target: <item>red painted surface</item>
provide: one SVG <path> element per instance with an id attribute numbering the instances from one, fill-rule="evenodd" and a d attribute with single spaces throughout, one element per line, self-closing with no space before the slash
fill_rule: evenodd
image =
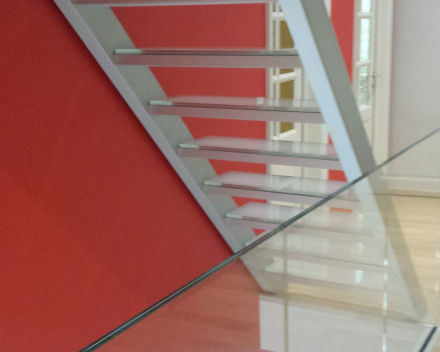
<path id="1" fill-rule="evenodd" d="M 355 0 L 332 0 L 332 22 L 342 53 L 350 79 L 352 79 L 353 65 L 353 55 L 354 33 L 354 12 Z M 329 179 L 334 180 L 347 181 L 346 177 L 343 171 L 335 170 L 329 170 Z M 332 143 L 330 137 L 328 143 Z"/>
<path id="2" fill-rule="evenodd" d="M 21 1 L 3 0 L 0 5 L 2 49 L 0 77 L 1 85 L 0 146 L 0 233 L 2 241 L 0 248 L 1 283 L 0 288 L 0 351 L 17 352 L 77 351 L 153 303 L 229 256 L 231 251 L 165 159 L 52 1 Z M 252 32 L 252 26 L 243 22 L 243 37 Z"/>
<path id="3" fill-rule="evenodd" d="M 333 26 L 342 52 L 348 73 L 350 78 L 352 78 L 353 66 L 353 56 L 354 34 L 354 20 L 355 0 L 332 0 L 332 10 L 331 14 Z"/>

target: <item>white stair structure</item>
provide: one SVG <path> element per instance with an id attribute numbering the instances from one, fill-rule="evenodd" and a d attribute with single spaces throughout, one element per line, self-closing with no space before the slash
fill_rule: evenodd
<path id="1" fill-rule="evenodd" d="M 172 6 L 249 3 L 268 3 L 273 1 L 261 0 L 54 0 L 126 101 L 233 251 L 237 252 L 256 237 L 253 229 L 272 230 L 347 184 L 345 182 L 234 172 L 217 175 L 208 160 L 221 160 L 309 167 L 344 171 L 350 181 L 373 169 L 375 165 L 334 32 L 322 0 L 279 0 L 296 45 L 296 50 L 222 50 L 144 49 L 135 47 L 109 6 Z M 384 241 L 388 241 L 380 219 L 369 214 L 381 211 L 373 196 L 367 205 L 361 203 L 356 195 L 344 192 L 330 202 L 328 206 L 346 209 L 350 212 L 341 212 L 328 209 L 315 211 L 292 227 L 284 229 L 287 245 L 279 244 L 279 235 L 258 248 L 263 268 L 244 261 L 264 290 L 278 292 L 270 286 L 271 276 L 286 275 L 296 282 L 313 287 L 349 287 L 371 291 L 384 292 Z M 167 97 L 149 69 L 150 66 L 173 67 L 293 68 L 305 67 L 317 100 L 282 100 L 262 98 L 220 97 Z M 236 120 L 275 121 L 326 124 L 335 145 L 326 144 L 210 136 L 194 139 L 180 116 Z M 409 309 L 404 313 L 414 317 L 425 309 L 412 303 L 424 301 L 419 296 L 415 275 L 405 262 L 405 273 L 387 287 L 391 293 L 400 295 Z M 391 239 L 391 247 L 387 258 L 389 269 L 398 272 L 405 247 L 401 245 L 394 247 Z M 302 206 L 268 204 L 251 202 L 238 209 L 232 197 L 241 197 L 298 204 Z"/>
<path id="2" fill-rule="evenodd" d="M 363 214 L 357 214 L 342 212 L 325 211 L 318 209 L 309 214 L 305 217 L 297 221 L 293 226 L 297 226 L 303 228 L 310 228 L 332 232 L 346 233 L 352 235 L 372 237 L 373 230 L 371 224 Z M 233 219 L 236 224 L 243 220 L 248 220 L 242 225 L 257 229 L 270 229 L 275 226 L 279 225 L 300 214 L 305 210 L 303 208 L 268 204 L 250 202 L 245 205 L 226 214 L 227 220 Z"/>
<path id="3" fill-rule="evenodd" d="M 209 136 L 179 144 L 179 149 L 178 153 L 180 156 L 204 158 L 208 159 L 271 164 L 275 164 L 297 166 L 318 167 L 338 170 L 342 169 L 337 155 L 332 145 L 327 144 L 266 140 L 245 138 L 217 137 L 209 137 Z"/>
<path id="4" fill-rule="evenodd" d="M 261 199 L 272 201 L 277 201 L 302 204 L 315 204 L 317 201 L 327 197 L 348 184 L 346 182 L 295 177 L 241 172 L 233 172 L 231 171 L 205 181 L 203 189 L 205 193 L 220 194 L 246 198 Z M 332 200 L 327 204 L 333 207 L 348 209 L 353 209 L 360 205 L 356 197 L 352 195 L 347 190 Z"/>
<path id="5" fill-rule="evenodd" d="M 319 107 L 315 100 L 302 100 L 255 98 L 224 97 L 187 96 L 170 98 L 149 102 L 148 113 L 155 115 L 170 115 L 239 120 L 264 121 L 281 121 L 294 123 L 296 122 L 320 124 L 324 123 Z"/>
<path id="6" fill-rule="evenodd" d="M 213 50 L 209 51 L 203 50 L 168 50 L 158 49 L 154 50 L 148 49 L 116 49 L 114 59 L 116 65 L 144 65 L 152 67 L 199 67 L 222 68 L 245 68 L 296 67 L 302 67 L 297 50 L 254 51 L 240 50 Z"/>
<path id="7" fill-rule="evenodd" d="M 251 3 L 267 3 L 274 2 L 277 0 L 72 0 L 72 4 L 81 5 L 96 5 L 117 7 L 134 6 L 171 6 L 200 5 L 223 4 Z"/>

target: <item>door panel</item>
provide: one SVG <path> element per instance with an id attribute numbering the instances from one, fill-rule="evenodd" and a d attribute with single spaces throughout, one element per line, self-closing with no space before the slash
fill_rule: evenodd
<path id="1" fill-rule="evenodd" d="M 366 132 L 370 142 L 373 143 L 372 139 L 374 122 L 374 91 L 375 87 L 374 82 L 377 76 L 375 74 L 375 59 L 376 37 L 375 32 L 377 12 L 376 0 L 357 0 L 355 9 L 356 13 L 355 18 L 355 43 L 354 88 L 355 97 L 359 107 Z"/>

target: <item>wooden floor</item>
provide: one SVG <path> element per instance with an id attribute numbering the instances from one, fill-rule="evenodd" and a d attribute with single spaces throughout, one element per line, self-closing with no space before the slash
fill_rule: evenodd
<path id="1" fill-rule="evenodd" d="M 417 273 L 427 307 L 427 312 L 425 317 L 425 321 L 432 324 L 440 325 L 440 299 L 438 289 L 440 277 L 440 199 L 435 197 L 399 196 L 394 196 L 393 201 L 403 232 L 405 240 L 408 246 L 416 273 Z M 440 352 L 440 339 L 436 348 L 432 351 Z"/>
<path id="2" fill-rule="evenodd" d="M 267 351 L 284 352 L 286 349 L 261 349 L 260 333 L 262 316 L 260 312 L 263 293 L 259 286 L 241 262 L 237 261 L 194 288 L 101 348 L 102 352 L 122 351 L 127 352 L 153 351 L 166 352 L 204 351 L 221 352 L 262 352 Z M 289 335 L 298 337 L 290 345 L 296 345 L 294 349 L 289 348 L 289 352 L 316 351 L 309 346 L 318 346 L 320 338 L 319 331 L 330 336 L 331 346 L 319 348 L 319 352 L 335 351 L 344 352 L 364 351 L 369 352 L 381 352 L 382 348 L 376 343 L 374 350 L 368 349 L 368 344 L 371 340 L 362 329 L 370 329 L 374 325 L 375 333 L 369 334 L 379 342 L 383 329 L 382 295 L 373 297 L 358 295 L 352 290 L 341 291 L 324 288 L 296 287 L 289 287 L 290 295 L 283 300 L 294 307 L 293 316 L 304 318 L 294 320 L 295 332 Z M 393 217 L 399 220 L 401 235 L 400 242 L 406 244 L 406 262 L 412 264 L 403 268 L 403 271 L 414 271 L 416 279 L 407 282 L 408 286 L 418 290 L 420 303 L 424 303 L 426 307 L 421 320 L 428 325 L 439 325 L 440 301 L 438 290 L 440 267 L 439 247 L 440 225 L 440 199 L 432 197 L 410 196 L 392 196 L 390 199 L 393 205 Z M 411 333 L 422 337 L 430 330 L 402 315 L 388 314 L 388 333 L 390 344 L 390 352 L 412 351 L 412 347 L 405 346 L 404 342 Z M 347 339 L 347 348 L 335 348 L 347 335 L 352 337 Z M 298 339 L 308 340 L 312 343 L 300 349 Z M 344 330 L 336 326 L 338 321 L 343 322 Z M 390 221 L 387 225 L 392 230 L 396 223 Z M 433 351 L 440 352 L 440 340 Z M 304 307 L 310 311 L 310 319 L 305 311 Z M 361 329 L 355 328 L 356 323 Z M 395 307 L 396 312 L 401 308 Z M 334 314 L 328 312 L 342 312 Z"/>

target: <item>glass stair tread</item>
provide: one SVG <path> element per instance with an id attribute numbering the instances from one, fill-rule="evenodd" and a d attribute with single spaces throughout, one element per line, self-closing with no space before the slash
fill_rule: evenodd
<path id="1" fill-rule="evenodd" d="M 253 98 L 243 97 L 192 96 L 182 96 L 149 101 L 148 112 L 153 115 L 165 115 L 195 117 L 258 121 L 279 121 L 295 123 L 308 123 L 323 124 L 324 121 L 318 105 L 315 100 L 289 99 L 269 99 L 258 97 Z"/>
<path id="2" fill-rule="evenodd" d="M 199 5 L 222 4 L 262 4 L 274 2 L 277 0 L 72 0 L 72 3 L 76 5 L 99 5 L 116 7 L 121 6 L 170 6 L 193 5 Z"/>
<path id="3" fill-rule="evenodd" d="M 349 262 L 359 263 L 378 266 L 383 266 L 385 256 L 384 247 L 365 244 L 341 241 L 337 241 L 326 238 L 307 236 L 295 234 L 284 234 L 285 238 L 281 235 L 276 235 L 259 245 L 259 248 L 270 249 L 274 251 L 280 251 L 281 256 L 284 250 L 288 253 L 295 253 L 307 255 L 319 258 L 338 260 Z"/>
<path id="4" fill-rule="evenodd" d="M 340 285 L 360 288 L 377 291 L 383 291 L 385 288 L 384 277 L 384 273 L 378 272 L 377 273 L 364 271 L 347 269 L 335 267 L 329 265 L 292 260 L 288 259 L 286 265 L 283 258 L 273 258 L 273 263 L 267 266 L 264 270 L 268 273 L 283 275 L 285 274 L 293 279 L 288 281 L 299 282 L 292 277 L 309 280 L 302 283 L 304 283 L 312 285 L 318 283 L 325 286 L 326 284 L 335 285 Z M 393 283 L 394 280 L 388 282 L 388 287 L 389 292 L 397 292 L 396 287 Z"/>
<path id="5" fill-rule="evenodd" d="M 184 149 L 212 150 L 254 154 L 260 154 L 276 156 L 281 156 L 303 158 L 318 159 L 338 161 L 338 157 L 333 145 L 327 144 L 299 142 L 279 141 L 260 139 L 224 137 L 218 137 L 210 136 L 204 137 L 184 143 L 179 143 L 179 148 Z"/>
<path id="6" fill-rule="evenodd" d="M 230 97 L 208 96 L 181 96 L 177 97 L 173 97 L 160 100 L 151 100 L 148 105 L 155 106 L 182 106 L 205 107 L 233 109 L 265 110 L 270 111 L 297 112 L 321 113 L 317 101 L 316 100 L 296 99 L 273 99 L 258 97 L 254 98 L 244 97 Z"/>
<path id="7" fill-rule="evenodd" d="M 314 229 L 344 233 L 364 236 L 366 232 L 370 235 L 369 231 L 370 227 L 365 225 L 365 218 L 363 214 L 334 211 L 314 210 L 294 223 L 292 227 L 304 227 Z M 227 218 L 231 219 L 255 222 L 255 228 L 258 229 L 258 223 L 266 223 L 278 225 L 300 214 L 306 210 L 305 208 L 294 207 L 270 204 L 262 203 L 250 202 L 226 214 Z"/>
<path id="8" fill-rule="evenodd" d="M 347 185 L 347 182 L 338 181 L 314 179 L 264 174 L 231 171 L 212 178 L 204 182 L 204 186 L 223 187 L 230 187 L 257 190 L 264 192 L 271 192 L 306 196 L 322 198 L 326 197 Z M 337 197 L 347 199 L 356 200 L 356 198 L 348 194 L 348 191 L 344 191 Z"/>
<path id="9" fill-rule="evenodd" d="M 188 55 L 197 56 L 201 55 L 224 56 L 269 56 L 267 57 L 276 56 L 298 56 L 298 51 L 294 49 L 280 49 L 276 50 L 254 49 L 219 49 L 193 48 L 189 49 L 181 48 L 150 48 L 146 49 L 136 48 L 134 49 L 115 49 L 115 54 L 118 55 L 122 54 L 127 55 Z"/>
<path id="10" fill-rule="evenodd" d="M 116 49 L 114 57 L 115 64 L 120 65 L 141 65 L 161 67 L 213 67 L 236 68 L 269 68 L 273 67 L 282 68 L 288 68 L 303 67 L 297 51 L 293 49 L 265 50 L 251 49 L 176 49 L 166 48 L 164 49 Z"/>

